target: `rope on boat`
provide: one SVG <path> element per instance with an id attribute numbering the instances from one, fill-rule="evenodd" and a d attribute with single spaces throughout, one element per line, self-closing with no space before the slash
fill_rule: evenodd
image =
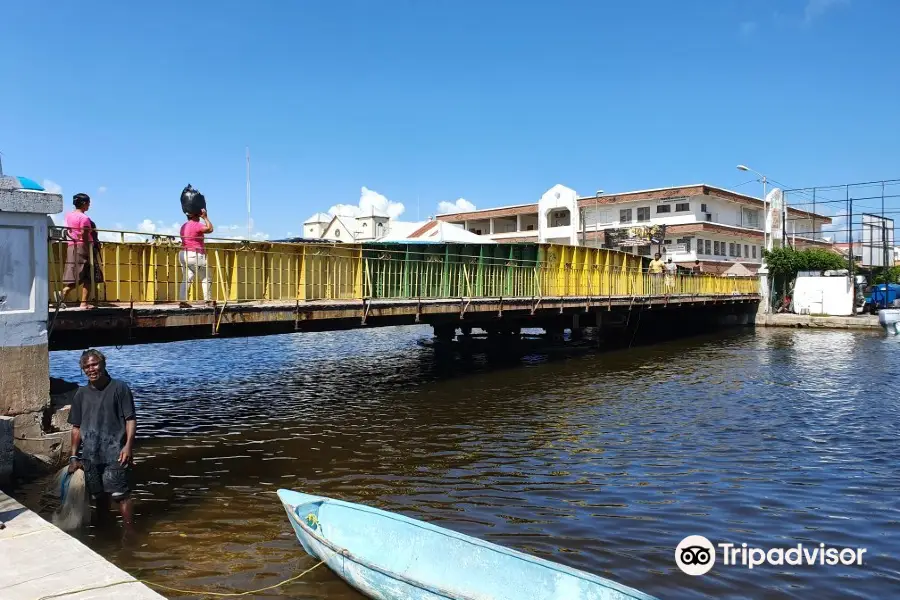
<path id="1" fill-rule="evenodd" d="M 180 589 L 141 579 L 133 579 L 120 581 L 102 585 L 86 587 L 55 594 L 42 596 L 37 600 L 47 600 L 94 590 L 99 590 L 121 585 L 139 583 L 165 590 L 180 593 L 201 596 L 228 597 L 241 597 L 275 589 L 297 580 L 322 565 L 325 561 L 321 561 L 297 575 L 273 585 L 258 589 L 235 593 L 213 592 L 209 591 Z"/>

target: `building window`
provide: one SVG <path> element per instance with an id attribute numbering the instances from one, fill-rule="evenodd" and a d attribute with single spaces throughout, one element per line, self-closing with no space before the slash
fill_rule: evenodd
<path id="1" fill-rule="evenodd" d="M 335 237 L 340 237 L 341 234 L 340 229 L 335 229 L 334 232 Z"/>
<path id="2" fill-rule="evenodd" d="M 675 209 L 676 212 L 689 212 L 690 210 L 690 203 L 677 203 Z"/>
<path id="3" fill-rule="evenodd" d="M 703 253 L 704 245 L 703 246 L 704 241 L 702 239 L 698 239 L 697 242 L 697 251 L 698 255 Z"/>
<path id="4" fill-rule="evenodd" d="M 749 250 L 749 246 L 745 244 L 744 247 L 744 256 L 745 258 L 749 258 L 750 256 Z"/>
<path id="5" fill-rule="evenodd" d="M 530 224 L 526 226 L 526 231 L 530 231 L 534 230 L 534 225 L 532 224 Z"/>
<path id="6" fill-rule="evenodd" d="M 729 252 L 728 256 L 735 256 L 735 244 L 730 242 L 728 248 Z"/>
<path id="7" fill-rule="evenodd" d="M 705 242 L 705 254 L 710 256 L 711 252 L 711 241 L 707 239 L 707 240 L 703 241 Z"/>
<path id="8" fill-rule="evenodd" d="M 664 241 L 664 245 L 671 245 L 672 241 L 671 239 L 665 239 Z"/>
<path id="9" fill-rule="evenodd" d="M 714 245 L 714 253 L 712 253 L 716 256 L 720 255 L 720 242 L 715 240 Z"/>
<path id="10" fill-rule="evenodd" d="M 735 256 L 737 257 L 741 257 L 741 245 L 742 244 L 738 243 L 736 244 L 735 245 L 735 249 L 736 253 Z"/>
<path id="11" fill-rule="evenodd" d="M 649 245 L 638 246 L 638 253 L 641 255 L 646 256 L 650 256 L 651 252 L 651 246 Z"/>
<path id="12" fill-rule="evenodd" d="M 744 227 L 760 229 L 760 211 L 756 209 L 742 208 L 742 218 Z"/>
<path id="13" fill-rule="evenodd" d="M 756 259 L 757 257 L 757 247 L 758 246 L 754 245 L 750 248 L 752 248 L 752 258 Z"/>
<path id="14" fill-rule="evenodd" d="M 566 210 L 557 210 L 552 212 L 548 212 L 547 217 L 547 227 L 559 227 L 571 225 L 569 210 L 565 209 Z"/>
<path id="15" fill-rule="evenodd" d="M 625 223 L 625 222 L 630 223 L 632 220 L 632 209 L 620 209 L 620 214 L 619 221 Z"/>
<path id="16" fill-rule="evenodd" d="M 363 228 L 367 228 L 368 224 L 369 223 L 363 222 L 362 225 Z"/>
<path id="17" fill-rule="evenodd" d="M 676 242 L 678 244 L 684 244 L 685 252 L 691 252 L 691 240 L 690 236 L 685 238 L 677 239 Z"/>
<path id="18" fill-rule="evenodd" d="M 637 221 L 639 222 L 650 221 L 650 207 L 641 207 L 637 209 Z"/>
<path id="19" fill-rule="evenodd" d="M 712 222 L 712 216 L 714 216 L 710 213 L 706 213 L 706 221 L 708 222 Z"/>
<path id="20" fill-rule="evenodd" d="M 705 213 L 708 212 L 707 205 L 706 203 L 702 203 L 701 206 L 701 212 Z"/>
<path id="21" fill-rule="evenodd" d="M 657 205 L 656 210 L 657 214 L 664 213 L 670 213 L 671 211 L 671 205 L 669 204 L 660 204 L 662 205 Z"/>

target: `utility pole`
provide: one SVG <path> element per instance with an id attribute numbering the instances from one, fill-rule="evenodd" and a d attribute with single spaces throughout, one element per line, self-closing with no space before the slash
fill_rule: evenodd
<path id="1" fill-rule="evenodd" d="M 848 230 L 849 252 L 849 264 L 850 280 L 855 289 L 855 265 L 853 247 L 853 205 L 852 200 L 849 195 L 849 184 L 845 188 L 845 195 L 848 213 Z M 851 314 L 856 316 L 856 295 L 854 290 L 851 307 Z"/>
<path id="2" fill-rule="evenodd" d="M 580 219 L 582 238 L 582 242 L 581 244 L 584 248 L 586 244 L 586 230 L 585 213 L 585 209 L 582 207 L 580 210 Z"/>
<path id="3" fill-rule="evenodd" d="M 887 228 L 887 222 L 885 217 L 884 192 L 885 183 L 882 180 L 881 187 L 881 225 L 882 231 L 883 261 L 885 276 L 885 284 L 893 283 L 889 281 L 887 276 L 889 267 L 893 266 L 891 260 L 889 263 L 889 238 Z"/>

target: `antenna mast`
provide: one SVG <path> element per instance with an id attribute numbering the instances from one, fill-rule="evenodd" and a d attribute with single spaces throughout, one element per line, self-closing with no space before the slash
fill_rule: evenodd
<path id="1" fill-rule="evenodd" d="M 248 241 L 252 236 L 251 200 L 250 189 L 250 158 L 249 145 L 246 149 L 246 198 L 248 219 L 247 223 L 248 231 Z"/>

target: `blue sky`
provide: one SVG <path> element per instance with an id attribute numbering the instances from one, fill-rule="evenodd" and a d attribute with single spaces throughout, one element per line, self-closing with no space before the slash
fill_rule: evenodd
<path id="1" fill-rule="evenodd" d="M 244 147 L 251 148 L 254 230 L 274 238 L 298 232 L 305 217 L 338 204 L 358 204 L 363 186 L 405 206 L 401 220 L 423 219 L 437 211 L 439 202 L 463 198 L 480 208 L 533 201 L 557 182 L 588 194 L 703 182 L 756 193 L 761 187 L 734 166 L 743 162 L 792 187 L 900 177 L 898 158 L 900 87 L 898 78 L 900 3 L 889 0 L 650 0 L 629 2 L 384 0 L 334 1 L 61 2 L 6 0 L 0 25 L 0 50 L 5 70 L 0 106 L 0 144 L 5 172 L 61 185 L 69 208 L 72 194 L 85 190 L 95 199 L 91 214 L 100 227 L 135 229 L 147 219 L 160 229 L 182 221 L 177 196 L 188 181 L 205 193 L 220 233 L 246 231 Z"/>

